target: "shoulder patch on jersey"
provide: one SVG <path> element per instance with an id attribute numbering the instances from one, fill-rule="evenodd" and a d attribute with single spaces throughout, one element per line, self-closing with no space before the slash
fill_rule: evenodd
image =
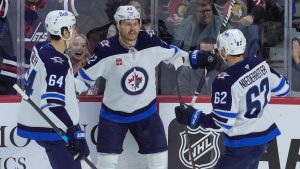
<path id="1" fill-rule="evenodd" d="M 155 34 L 156 34 L 154 30 L 146 30 L 146 31 L 149 35 L 151 39 Z"/>
<path id="2" fill-rule="evenodd" d="M 64 61 L 61 57 L 57 56 L 55 56 L 49 59 L 53 60 L 54 63 L 58 63 L 62 64 Z"/>
<path id="3" fill-rule="evenodd" d="M 225 77 L 230 76 L 229 74 L 225 72 L 221 72 L 220 75 L 219 73 L 217 78 L 220 79 L 225 79 Z"/>
<path id="4" fill-rule="evenodd" d="M 250 69 L 250 67 L 248 63 L 245 67 L 246 69 Z"/>
<path id="5" fill-rule="evenodd" d="M 110 47 L 110 42 L 108 40 L 104 40 L 99 43 L 101 46 L 102 47 L 106 46 L 109 47 Z"/>

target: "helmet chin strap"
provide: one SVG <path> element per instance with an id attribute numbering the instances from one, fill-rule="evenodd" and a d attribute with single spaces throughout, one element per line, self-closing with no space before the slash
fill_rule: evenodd
<path id="1" fill-rule="evenodd" d="M 224 62 L 224 63 L 228 65 L 228 60 L 227 59 L 228 55 L 226 53 L 222 53 L 219 49 L 219 53 Z M 223 47 L 223 49 L 224 49 L 224 48 Z M 224 56 L 223 57 L 223 55 L 224 55 Z"/>

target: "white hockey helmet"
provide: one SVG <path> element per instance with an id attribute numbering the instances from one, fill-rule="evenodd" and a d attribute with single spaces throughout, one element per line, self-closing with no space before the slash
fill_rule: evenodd
<path id="1" fill-rule="evenodd" d="M 132 19 L 136 19 L 140 20 L 140 14 L 134 6 L 130 5 L 124 5 L 126 6 L 121 6 L 117 8 L 115 15 L 114 13 L 114 18 L 117 24 L 119 24 L 120 21 L 125 20 Z"/>
<path id="2" fill-rule="evenodd" d="M 61 28 L 63 27 L 67 27 L 67 28 L 70 33 L 72 32 L 72 28 L 73 26 L 76 22 L 75 16 L 71 12 L 63 10 L 55 10 L 48 13 L 45 20 L 45 26 L 47 31 L 52 35 L 56 35 L 62 37 L 62 35 Z"/>
<path id="3" fill-rule="evenodd" d="M 235 55 L 243 54 L 245 52 L 246 46 L 246 40 L 243 34 L 240 30 L 236 29 L 231 29 L 227 30 L 218 36 L 217 43 L 218 50 L 219 49 L 223 47 L 225 48 L 226 54 Z"/>

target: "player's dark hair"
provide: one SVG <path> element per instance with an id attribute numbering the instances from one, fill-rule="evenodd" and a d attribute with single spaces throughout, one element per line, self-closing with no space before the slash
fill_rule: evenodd
<path id="1" fill-rule="evenodd" d="M 59 40 L 62 38 L 60 36 L 56 35 L 54 35 L 50 34 L 50 39 L 53 40 Z M 63 35 L 64 30 L 68 30 L 68 28 L 66 27 L 62 27 L 61 30 L 61 35 Z"/>

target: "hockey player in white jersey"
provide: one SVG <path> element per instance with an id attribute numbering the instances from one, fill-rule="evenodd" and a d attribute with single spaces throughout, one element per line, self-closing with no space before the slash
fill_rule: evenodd
<path id="1" fill-rule="evenodd" d="M 53 169 L 82 169 L 80 160 L 74 160 L 74 156 L 80 159 L 82 155 L 89 156 L 89 150 L 85 139 L 84 132 L 79 125 L 79 109 L 74 86 L 74 77 L 70 60 L 68 56 L 64 54 L 67 45 L 67 41 L 71 39 L 76 21 L 74 15 L 68 11 L 56 10 L 48 13 L 45 20 L 45 26 L 50 35 L 50 43 L 45 43 L 38 47 L 34 47 L 31 55 L 30 64 L 30 69 L 26 72 L 25 79 L 25 93 L 30 96 L 32 101 L 39 106 L 44 113 L 61 129 L 66 132 L 69 138 L 69 142 L 67 146 L 65 142 L 37 112 L 27 102 L 23 100 L 21 104 L 21 109 L 18 115 L 17 134 L 22 137 L 34 140 L 44 148 Z"/>
<path id="2" fill-rule="evenodd" d="M 243 54 L 245 50 L 246 40 L 242 32 L 236 29 L 226 31 L 220 35 L 217 40 L 217 46 L 221 55 L 225 60 L 229 66 L 225 71 L 219 74 L 214 81 L 212 87 L 212 96 L 211 101 L 213 108 L 211 113 L 207 114 L 188 105 L 182 106 L 176 106 L 175 111 L 177 121 L 196 129 L 200 125 L 202 127 L 224 132 L 224 140 L 225 150 L 216 164 L 215 169 L 257 169 L 261 156 L 267 148 L 269 143 L 278 136 L 280 132 L 275 123 L 271 117 L 271 113 L 268 106 L 271 96 L 285 96 L 289 93 L 290 87 L 285 77 L 276 72 L 264 61 L 256 57 L 248 57 L 244 58 Z"/>
<path id="3" fill-rule="evenodd" d="M 162 61 L 166 60 L 170 62 L 175 61 L 176 66 L 182 55 L 189 64 L 189 54 L 175 47 L 160 41 L 153 31 L 140 31 L 141 25 L 140 15 L 133 6 L 120 6 L 117 10 L 114 16 L 119 32 L 119 34 L 107 40 L 102 41 L 95 49 L 93 55 L 86 66 L 78 72 L 78 78 L 76 87 L 78 91 L 83 91 L 93 84 L 97 78 L 101 76 L 106 79 L 106 82 L 103 101 L 100 111 L 97 145 L 98 156 L 97 157 L 97 167 L 103 169 L 115 169 L 118 162 L 119 155 L 123 150 L 123 142 L 128 129 L 132 134 L 139 145 L 139 153 L 145 155 L 148 169 L 167 169 L 167 144 L 163 124 L 157 112 L 155 67 Z M 200 58 L 200 52 L 190 55 L 196 61 L 192 65 L 198 67 L 213 67 L 216 61 L 213 56 L 202 53 Z"/>

